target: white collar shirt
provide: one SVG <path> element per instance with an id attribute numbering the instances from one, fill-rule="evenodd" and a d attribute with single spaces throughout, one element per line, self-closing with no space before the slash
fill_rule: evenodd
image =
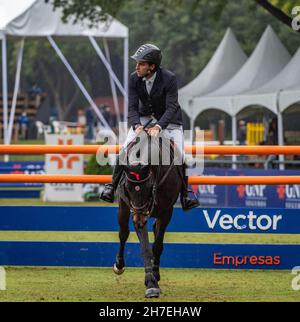
<path id="1" fill-rule="evenodd" d="M 145 76 L 143 79 L 146 83 L 146 88 L 149 95 L 150 95 L 151 90 L 153 86 L 153 84 L 155 80 L 156 76 L 156 71 L 152 76 L 152 77 L 148 79 Z"/>

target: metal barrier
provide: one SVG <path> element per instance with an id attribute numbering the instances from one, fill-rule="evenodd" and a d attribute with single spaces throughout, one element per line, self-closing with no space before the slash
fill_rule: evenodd
<path id="1" fill-rule="evenodd" d="M 300 184 L 300 176 L 240 176 L 236 177 L 228 176 L 189 176 L 189 184 L 194 185 L 204 184 L 209 185 L 214 184 L 218 185 L 241 184 L 266 184 L 270 185 L 285 184 Z M 0 174 L 0 182 L 17 182 L 40 183 L 100 183 L 98 184 L 110 183 L 112 179 L 112 175 L 38 175 L 16 174 Z"/>
<path id="2" fill-rule="evenodd" d="M 0 145 L 0 154 L 77 154 L 95 154 L 98 152 L 114 154 L 120 153 L 119 152 L 121 145 L 55 145 L 57 146 L 49 145 Z M 271 154 L 278 155 L 295 155 L 300 154 L 300 146 L 217 146 L 185 145 L 185 152 L 189 154 L 211 154 L 230 155 L 234 154 L 243 155 L 267 155 Z"/>

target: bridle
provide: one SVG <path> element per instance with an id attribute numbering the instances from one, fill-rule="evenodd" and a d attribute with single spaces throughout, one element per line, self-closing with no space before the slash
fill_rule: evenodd
<path id="1" fill-rule="evenodd" d="M 151 179 L 153 176 L 152 171 L 149 171 L 149 173 L 147 177 L 141 180 L 135 180 L 131 178 L 130 179 L 125 171 L 125 174 L 126 178 L 130 183 L 139 184 L 144 183 Z M 152 199 L 146 201 L 143 205 L 139 207 L 135 206 L 129 198 L 128 197 L 129 201 L 129 205 L 132 210 L 132 211 L 137 211 L 145 209 L 149 204 L 151 204 Z"/>
<path id="2" fill-rule="evenodd" d="M 126 202 L 130 209 L 135 213 L 139 211 L 146 209 L 145 214 L 150 214 L 151 215 L 155 205 L 157 205 L 156 194 L 157 189 L 163 184 L 167 178 L 170 172 L 171 171 L 175 161 L 174 154 L 175 145 L 173 141 L 171 139 L 170 143 L 171 142 L 173 148 L 172 161 L 168 169 L 161 179 L 158 177 L 160 177 L 161 169 L 161 164 L 158 165 L 157 173 L 156 174 L 154 178 L 153 171 L 150 169 L 149 173 L 147 177 L 141 180 L 135 180 L 129 177 L 125 170 L 125 176 L 129 183 L 139 184 L 144 183 L 151 179 L 153 180 L 153 182 L 152 195 L 150 199 L 145 202 L 142 206 L 138 207 L 135 206 L 130 199 L 126 192 L 126 189 L 124 189 L 125 194 L 128 202 Z M 133 146 L 135 141 L 131 141 L 128 146 L 128 150 L 130 150 Z M 161 149 L 159 149 L 160 159 L 161 157 Z M 149 122 L 143 127 L 145 128 L 149 123 Z"/>

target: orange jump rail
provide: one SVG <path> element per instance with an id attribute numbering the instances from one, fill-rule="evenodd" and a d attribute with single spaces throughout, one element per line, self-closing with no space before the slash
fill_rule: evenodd
<path id="1" fill-rule="evenodd" d="M 300 184 L 300 176 L 231 176 L 189 176 L 189 184 L 195 185 L 202 184 L 209 185 L 213 184 L 220 185 L 234 185 L 257 184 L 277 185 L 292 184 Z M 112 176 L 110 175 L 59 175 L 17 174 L 0 174 L 0 182 L 13 182 L 36 183 L 95 183 L 102 184 L 111 182 Z"/>
<path id="2" fill-rule="evenodd" d="M 92 154 L 101 153 L 118 154 L 120 149 L 120 145 L 0 145 L 0 154 Z M 207 154 L 230 155 L 234 154 L 239 155 L 268 155 L 272 154 L 277 155 L 300 155 L 300 146 L 205 146 L 185 145 L 185 152 L 188 154 Z"/>

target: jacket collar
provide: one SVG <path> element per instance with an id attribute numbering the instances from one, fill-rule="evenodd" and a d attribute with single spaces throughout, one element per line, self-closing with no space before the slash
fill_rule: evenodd
<path id="1" fill-rule="evenodd" d="M 150 93 L 150 96 L 154 96 L 153 95 L 159 88 L 161 84 L 161 68 L 157 68 L 159 69 L 157 70 L 155 79 Z"/>

